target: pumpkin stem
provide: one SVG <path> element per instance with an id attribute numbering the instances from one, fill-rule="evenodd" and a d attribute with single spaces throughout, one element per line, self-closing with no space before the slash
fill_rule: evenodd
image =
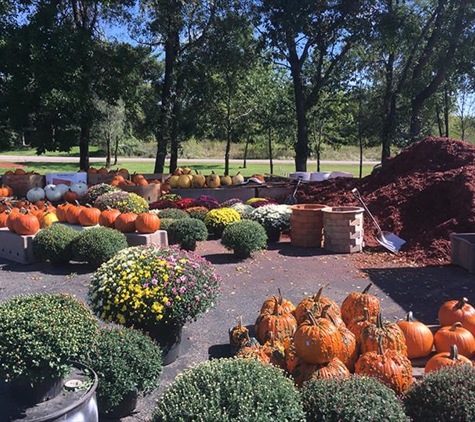
<path id="1" fill-rule="evenodd" d="M 319 303 L 322 295 L 323 287 L 323 285 L 317 292 L 314 296 L 313 299 L 313 301 L 318 303 L 318 301 Z"/>
<path id="2" fill-rule="evenodd" d="M 275 296 L 273 296 L 275 303 L 273 313 L 273 315 L 279 315 L 278 309 L 279 311 L 279 305 L 278 298 Z"/>
<path id="3" fill-rule="evenodd" d="M 410 311 L 407 313 L 406 320 L 408 322 L 413 322 L 414 320 L 413 313 L 414 312 Z"/>
<path id="4" fill-rule="evenodd" d="M 450 354 L 449 359 L 454 360 L 460 361 L 460 359 L 458 355 L 458 349 L 455 343 L 450 346 Z"/>
<path id="5" fill-rule="evenodd" d="M 370 316 L 368 308 L 364 307 L 366 308 L 363 308 L 364 316 L 363 321 L 368 321 L 370 320 Z"/>
<path id="6" fill-rule="evenodd" d="M 241 315 L 237 317 L 237 325 L 238 329 L 241 329 L 242 327 L 242 315 Z"/>
<path id="7" fill-rule="evenodd" d="M 368 292 L 371 287 L 373 283 L 369 283 L 367 287 L 363 290 L 362 294 L 368 294 Z"/>
<path id="8" fill-rule="evenodd" d="M 383 327 L 382 316 L 381 312 L 379 312 L 377 318 L 377 328 L 382 329 Z"/>
<path id="9" fill-rule="evenodd" d="M 380 336 L 377 343 L 378 347 L 378 354 L 380 355 L 384 355 L 383 346 L 383 338 L 381 337 Z"/>
<path id="10" fill-rule="evenodd" d="M 468 305 L 468 299 L 465 297 L 462 298 L 462 299 L 458 301 L 454 308 L 457 309 L 462 309 L 467 303 Z"/>
<path id="11" fill-rule="evenodd" d="M 307 316 L 310 320 L 312 324 L 313 325 L 317 325 L 317 322 L 315 317 L 311 311 L 309 310 L 307 310 Z"/>
<path id="12" fill-rule="evenodd" d="M 326 316 L 333 324 L 333 325 L 337 326 L 337 324 L 334 317 L 331 314 L 327 314 Z"/>
<path id="13" fill-rule="evenodd" d="M 329 309 L 332 305 L 330 304 L 328 304 L 324 306 L 322 310 L 320 318 L 321 316 L 321 318 L 325 318 L 327 317 L 327 313 Z"/>
<path id="14" fill-rule="evenodd" d="M 279 304 L 282 305 L 283 301 L 282 292 L 281 294 L 281 290 L 282 289 L 278 288 L 279 298 Z"/>
<path id="15" fill-rule="evenodd" d="M 463 326 L 461 322 L 455 322 L 448 331 L 455 332 L 457 328 L 463 328 Z"/>

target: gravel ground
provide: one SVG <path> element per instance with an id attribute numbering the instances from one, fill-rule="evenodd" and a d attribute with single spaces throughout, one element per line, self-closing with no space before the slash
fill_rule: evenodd
<path id="1" fill-rule="evenodd" d="M 349 292 L 362 289 L 371 281 L 374 285 L 371 290 L 380 298 L 384 315 L 389 321 L 401 318 L 411 309 L 417 318 L 428 324 L 437 324 L 437 309 L 444 301 L 465 296 L 475 302 L 475 276 L 460 268 L 452 266 L 420 267 L 396 256 L 383 252 L 348 255 L 329 254 L 318 249 L 292 248 L 288 239 L 284 238 L 264 252 L 244 261 L 238 261 L 216 241 L 200 242 L 196 252 L 210 260 L 216 267 L 223 279 L 222 294 L 214 308 L 197 320 L 184 328 L 180 356 L 176 362 L 164 368 L 162 376 L 161 387 L 152 394 L 140 400 L 134 415 L 121 419 L 126 422 L 150 420 L 156 400 L 177 375 L 193 365 L 211 358 L 229 356 L 228 329 L 234 325 L 237 316 L 242 315 L 244 324 L 252 325 L 265 298 L 277 293 L 277 288 L 281 288 L 283 295 L 296 304 L 306 296 L 315 293 L 320 286 L 327 285 L 323 293 L 340 303 Z M 0 259 L 0 302 L 19 294 L 66 292 L 85 299 L 92 270 L 82 263 L 61 267 L 52 267 L 47 264 L 23 265 Z"/>

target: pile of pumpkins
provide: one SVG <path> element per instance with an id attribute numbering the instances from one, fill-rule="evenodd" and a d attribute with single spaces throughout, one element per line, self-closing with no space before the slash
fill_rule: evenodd
<path id="1" fill-rule="evenodd" d="M 206 176 L 196 171 L 194 172 L 197 174 L 192 174 L 192 170 L 187 167 L 183 168 L 178 168 L 174 171 L 173 175 L 168 178 L 166 182 L 168 183 L 171 188 L 180 188 L 184 189 L 191 188 L 218 188 L 222 186 L 235 186 L 243 184 L 245 180 L 244 176 L 239 172 L 233 176 L 226 175 L 220 176 L 213 171 L 210 175 Z M 262 182 L 264 182 L 264 176 L 257 174 L 250 176 L 258 179 Z"/>
<path id="2" fill-rule="evenodd" d="M 61 200 L 65 200 L 71 202 L 82 199 L 88 189 L 88 185 L 82 181 L 77 183 L 73 183 L 69 186 L 65 184 L 47 184 L 44 188 L 38 187 L 33 188 L 27 191 L 26 196 L 27 200 L 33 203 L 40 201 L 47 200 L 53 202 L 60 202 Z"/>
<path id="3" fill-rule="evenodd" d="M 296 307 L 282 296 L 279 289 L 279 295 L 269 298 L 264 302 L 254 327 L 255 338 L 249 336 L 249 331 L 239 320 L 237 325 L 230 330 L 230 346 L 237 351 L 237 356 L 243 358 L 255 358 L 282 368 L 293 378 L 297 386 L 301 386 L 305 381 L 316 378 L 348 377 L 351 373 L 375 377 L 399 394 L 404 393 L 413 383 L 412 359 L 425 358 L 425 372 L 435 371 L 443 367 L 468 363 L 475 353 L 475 310 L 466 299 L 449 301 L 441 306 L 438 317 L 442 327 L 434 335 L 431 329 L 421 322 L 414 320 L 410 311 L 405 321 L 395 323 L 383 322 L 378 298 L 369 293 L 370 285 L 362 292 L 350 293 L 343 302 L 341 308 L 330 298 L 323 296 L 321 288 L 315 295 L 304 298 Z"/>
<path id="4" fill-rule="evenodd" d="M 13 196 L 13 189 L 9 186 L 5 185 L 1 184 L 3 185 L 0 185 L 0 198 L 5 198 Z"/>

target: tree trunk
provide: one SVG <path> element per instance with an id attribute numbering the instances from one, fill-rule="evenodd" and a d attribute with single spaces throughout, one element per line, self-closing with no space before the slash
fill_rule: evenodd
<path id="1" fill-rule="evenodd" d="M 251 140 L 251 137 L 248 137 L 246 140 L 245 146 L 244 153 L 243 167 L 241 168 L 247 168 L 247 164 L 248 148 L 249 144 Z"/>
<path id="2" fill-rule="evenodd" d="M 443 132 L 442 120 L 440 114 L 440 106 L 438 101 L 437 100 L 435 105 L 436 107 L 436 117 L 438 129 L 439 135 L 440 137 L 444 137 Z"/>
<path id="3" fill-rule="evenodd" d="M 109 169 L 111 166 L 111 139 L 110 135 L 107 135 L 106 142 L 106 160 L 105 167 Z"/>
<path id="4" fill-rule="evenodd" d="M 269 127 L 268 132 L 268 142 L 269 158 L 270 170 L 270 174 L 274 174 L 273 165 L 273 158 L 272 139 L 272 131 L 271 127 Z"/>
<path id="5" fill-rule="evenodd" d="M 172 113 L 171 144 L 169 171 L 171 174 L 178 166 L 178 158 L 179 146 L 180 142 L 179 135 L 182 114 L 182 96 L 184 81 L 184 77 L 180 74 L 177 78 L 176 90 L 176 94 L 174 98 L 174 101 Z"/>
<path id="6" fill-rule="evenodd" d="M 87 123 L 81 124 L 80 133 L 79 150 L 80 148 L 80 161 L 79 166 L 80 170 L 88 171 L 87 170 L 89 167 L 89 151 L 90 135 L 91 125 Z"/>
<path id="7" fill-rule="evenodd" d="M 308 134 L 306 102 L 301 75 L 301 64 L 297 52 L 295 41 L 292 37 L 288 37 L 287 44 L 289 52 L 289 63 L 290 65 L 294 91 L 294 96 L 297 121 L 297 141 L 295 147 L 295 165 L 296 171 L 307 172 L 308 142 Z"/>
<path id="8" fill-rule="evenodd" d="M 396 125 L 396 93 L 394 89 L 394 67 L 395 55 L 390 53 L 385 68 L 385 79 L 386 87 L 383 102 L 383 114 L 382 137 L 382 151 L 381 162 L 383 163 L 391 156 L 391 146 L 393 137 L 394 137 Z"/>
<path id="9" fill-rule="evenodd" d="M 449 118 L 450 112 L 449 99 L 447 83 L 444 88 L 444 112 L 445 132 L 445 137 L 449 138 Z"/>
<path id="10" fill-rule="evenodd" d="M 114 162 L 113 164 L 114 166 L 117 165 L 118 161 L 118 155 L 119 141 L 119 137 L 116 137 L 115 143 L 114 154 Z"/>

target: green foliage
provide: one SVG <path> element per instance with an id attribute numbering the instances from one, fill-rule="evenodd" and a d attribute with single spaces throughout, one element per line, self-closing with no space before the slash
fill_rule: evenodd
<path id="1" fill-rule="evenodd" d="M 157 213 L 161 220 L 162 219 L 175 219 L 173 220 L 180 219 L 188 219 L 191 217 L 190 216 L 186 211 L 178 209 L 168 208 L 167 209 L 159 210 Z"/>
<path id="2" fill-rule="evenodd" d="M 49 261 L 53 264 L 68 263 L 73 257 L 73 253 L 72 244 L 74 240 L 79 234 L 79 232 L 68 226 L 61 224 L 54 224 L 51 226 L 40 230 L 33 239 L 33 251 L 36 257 L 43 261 Z"/>
<path id="3" fill-rule="evenodd" d="M 409 389 L 403 399 L 406 407 L 406 412 L 414 421 L 421 422 L 430 422 L 467 421 L 475 420 L 475 368 L 469 365 L 462 365 L 442 369 L 438 371 L 426 374 L 423 378 Z"/>
<path id="4" fill-rule="evenodd" d="M 218 209 L 214 209 L 208 212 L 204 218 L 204 222 L 209 232 L 214 234 L 220 237 L 225 227 L 234 222 L 242 220 L 239 213 L 233 209 L 229 208 L 220 208 Z"/>
<path id="5" fill-rule="evenodd" d="M 181 249 L 194 250 L 197 242 L 206 240 L 208 236 L 208 231 L 204 222 L 198 219 L 191 218 L 187 219 L 179 219 L 172 222 L 167 231 L 169 236 L 173 243 L 178 243 Z"/>
<path id="6" fill-rule="evenodd" d="M 118 188 L 105 183 L 101 183 L 96 185 L 90 186 L 86 192 L 83 199 L 85 203 L 90 204 L 94 204 L 97 198 L 102 195 L 108 193 L 116 192 L 120 192 L 122 190 Z"/>
<path id="7" fill-rule="evenodd" d="M 191 218 L 198 219 L 202 221 L 203 221 L 205 217 L 209 210 L 205 207 L 199 206 L 195 207 L 191 207 L 186 209 L 186 211 L 190 216 Z"/>
<path id="8" fill-rule="evenodd" d="M 299 394 L 291 380 L 287 378 L 281 370 L 254 360 L 236 359 L 218 359 L 199 364 L 179 376 L 158 401 L 153 418 L 153 422 L 226 422 L 230 421 L 239 422 L 255 421 L 260 422 L 266 422 L 303 421 L 304 417 L 302 406 Z"/>
<path id="9" fill-rule="evenodd" d="M 364 377 L 354 375 L 347 378 L 314 380 L 304 383 L 301 393 L 307 422 L 338 422 L 342 421 L 349 422 L 371 421 L 378 422 L 409 422 L 403 407 L 393 391 L 374 378 Z"/>
<path id="10" fill-rule="evenodd" d="M 65 375 L 70 371 L 70 360 L 81 360 L 89 349 L 96 341 L 98 334 L 98 326 L 97 321 L 85 303 L 67 294 L 34 294 L 14 297 L 0 305 L 0 377 L 9 381 L 21 377 L 33 382 Z"/>
<path id="11" fill-rule="evenodd" d="M 77 236 L 72 243 L 72 247 L 76 258 L 79 261 L 84 261 L 96 267 L 109 260 L 119 251 L 128 247 L 127 239 L 125 235 L 117 230 L 105 227 L 93 227 L 81 231 Z"/>
<path id="12" fill-rule="evenodd" d="M 96 372 L 99 378 L 99 384 L 96 392 L 98 401 L 98 406 L 101 413 L 106 413 L 112 410 L 126 396 L 131 393 L 137 393 L 148 394 L 158 387 L 162 369 L 161 350 L 159 346 L 145 334 L 138 330 L 126 328 L 102 328 L 96 344 L 89 354 L 85 362 L 89 366 Z"/>
<path id="13" fill-rule="evenodd" d="M 233 250 L 235 255 L 241 257 L 249 257 L 252 253 L 266 248 L 267 244 L 267 235 L 265 230 L 262 225 L 254 221 L 248 220 L 243 220 L 231 224 L 224 229 L 221 242 L 228 250 Z"/>
<path id="14" fill-rule="evenodd" d="M 160 218 L 160 230 L 165 230 L 168 234 L 168 230 L 170 226 L 176 219 L 170 218 Z M 174 242 L 169 241 L 170 245 L 171 244 Z"/>

